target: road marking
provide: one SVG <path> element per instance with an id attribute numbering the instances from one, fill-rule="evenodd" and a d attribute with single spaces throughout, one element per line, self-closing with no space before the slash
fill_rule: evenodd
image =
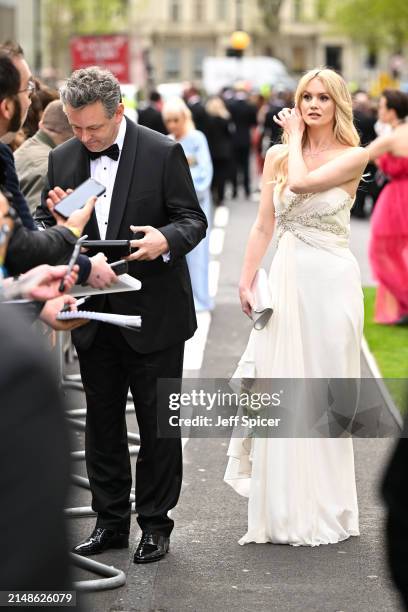
<path id="1" fill-rule="evenodd" d="M 222 253 L 224 242 L 225 232 L 223 228 L 215 227 L 211 230 L 210 237 L 209 246 L 210 254 L 214 256 L 218 256 Z"/>
<path id="2" fill-rule="evenodd" d="M 224 206 L 220 206 L 216 208 L 214 216 L 214 227 L 226 227 L 228 223 L 229 217 L 229 211 L 228 207 Z"/>
<path id="3" fill-rule="evenodd" d="M 217 260 L 212 260 L 209 264 L 209 292 L 211 297 L 214 298 L 216 295 L 218 290 L 218 286 L 220 271 L 220 262 Z"/>
<path id="4" fill-rule="evenodd" d="M 184 362 L 184 370 L 200 370 L 202 365 L 206 343 L 211 320 L 211 314 L 207 311 L 197 313 L 197 321 L 198 327 L 193 337 L 187 341 L 185 345 Z"/>

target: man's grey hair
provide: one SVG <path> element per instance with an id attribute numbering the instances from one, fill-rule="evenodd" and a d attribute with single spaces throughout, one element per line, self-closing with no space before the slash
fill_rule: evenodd
<path id="1" fill-rule="evenodd" d="M 87 105 L 100 101 L 103 105 L 108 118 L 113 117 L 121 100 L 121 94 L 119 82 L 110 71 L 102 69 L 96 66 L 84 68 L 73 72 L 66 82 L 60 89 L 60 96 L 64 106 L 69 105 L 76 109 L 81 108 Z"/>

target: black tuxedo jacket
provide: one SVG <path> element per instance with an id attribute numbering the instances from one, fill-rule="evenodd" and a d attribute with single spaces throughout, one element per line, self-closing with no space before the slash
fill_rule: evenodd
<path id="1" fill-rule="evenodd" d="M 138 126 L 127 119 L 126 134 L 115 181 L 107 229 L 106 239 L 131 239 L 130 225 L 150 225 L 159 229 L 167 239 L 170 248 L 171 258 L 169 263 L 165 263 L 161 256 L 153 261 L 130 262 L 128 273 L 142 281 L 141 291 L 113 294 L 106 297 L 93 297 L 88 303 L 87 309 L 142 316 L 142 331 L 121 330 L 129 344 L 138 352 L 147 353 L 157 351 L 190 338 L 196 329 L 196 319 L 190 280 L 185 255 L 196 246 L 205 235 L 207 224 L 206 218 L 199 205 L 189 169 L 182 147 L 167 137 L 142 126 Z M 90 176 L 90 161 L 86 150 L 79 140 L 73 138 L 51 151 L 49 156 L 48 181 L 43 196 L 47 193 L 48 187 L 74 188 Z M 74 344 L 80 349 L 87 349 L 94 339 L 98 323 L 92 322 L 73 332 Z M 90 239 L 100 239 L 96 217 L 94 212 L 84 231 Z M 53 223 L 43 200 L 42 211 L 35 217 Z"/>
<path id="2" fill-rule="evenodd" d="M 68 436 L 61 399 L 51 361 L 26 321 L 10 309 L 2 308 L 0 319 L 0 340 L 3 351 L 0 357 L 0 386 L 1 408 L 0 431 L 0 489 L 1 493 L 0 516 L 0 532 L 2 536 L 2 561 L 0 565 L 0 590 L 48 589 L 53 590 L 70 589 L 68 546 L 66 535 L 66 521 L 63 511 L 69 486 L 70 469 Z"/>
<path id="3" fill-rule="evenodd" d="M 159 132 L 163 134 L 168 134 L 160 112 L 152 106 L 147 106 L 147 107 L 138 111 L 138 124 Z"/>

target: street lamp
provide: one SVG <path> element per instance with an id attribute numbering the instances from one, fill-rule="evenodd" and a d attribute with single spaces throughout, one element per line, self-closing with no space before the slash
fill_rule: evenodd
<path id="1" fill-rule="evenodd" d="M 244 52 L 251 42 L 250 37 L 247 32 L 243 31 L 242 4 L 242 0 L 236 0 L 236 30 L 232 34 L 230 38 L 230 46 L 227 50 L 227 56 L 236 57 L 242 58 Z"/>

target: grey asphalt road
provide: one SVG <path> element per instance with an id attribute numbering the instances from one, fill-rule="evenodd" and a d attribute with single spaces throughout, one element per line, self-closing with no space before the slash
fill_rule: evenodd
<path id="1" fill-rule="evenodd" d="M 361 527 L 361 536 L 336 545 L 311 548 L 265 544 L 240 546 L 236 543 L 246 530 L 246 501 L 223 483 L 228 439 L 191 439 L 186 445 L 184 455 L 184 480 L 181 498 L 173 514 L 176 524 L 171 541 L 171 551 L 161 562 L 144 566 L 133 565 L 132 559 L 139 533 L 136 522 L 132 520 L 131 546 L 129 550 L 108 551 L 96 559 L 123 569 L 127 575 L 127 585 L 116 590 L 88 594 L 81 597 L 83 608 L 92 612 L 118 611 L 169 612 L 243 612 L 257 610 L 261 612 L 389 612 L 399 610 L 398 601 L 387 573 L 383 531 L 383 507 L 378 495 L 379 482 L 393 442 L 388 439 L 361 439 L 355 441 L 355 456 Z M 250 328 L 239 308 L 236 289 L 246 237 L 256 212 L 256 203 L 237 200 L 228 203 L 230 215 L 222 254 L 218 292 L 200 377 L 229 377 L 246 345 Z M 353 249 L 360 262 L 364 283 L 372 283 L 365 255 L 369 222 L 357 221 L 353 225 Z M 71 542 L 75 543 L 93 529 L 93 518 L 70 519 Z M 89 493 L 76 488 L 71 493 L 71 505 L 89 504 Z M 84 403 L 82 395 L 73 391 L 71 398 L 77 407 Z M 136 431 L 136 425 L 133 417 L 129 417 L 129 430 Z M 83 444 L 82 435 L 77 433 L 74 440 L 78 447 Z M 75 572 L 75 578 L 90 577 L 83 572 Z M 84 465 L 76 464 L 76 471 L 84 474 Z"/>

